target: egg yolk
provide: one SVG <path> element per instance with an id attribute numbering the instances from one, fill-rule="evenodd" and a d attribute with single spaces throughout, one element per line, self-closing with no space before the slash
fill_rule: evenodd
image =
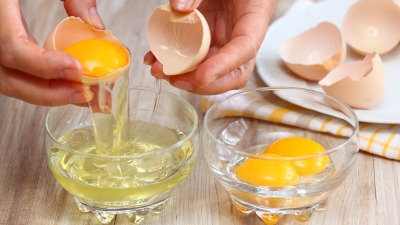
<path id="1" fill-rule="evenodd" d="M 278 187 L 282 187 L 290 185 L 294 183 L 298 180 L 298 174 L 295 169 L 293 165 L 290 161 L 279 161 L 274 160 L 262 159 L 249 158 L 237 167 L 235 171 L 237 177 L 245 182 L 260 186 Z M 279 155 L 266 153 L 262 155 L 269 156 L 280 157 Z"/>
<path id="2" fill-rule="evenodd" d="M 301 156 L 305 156 L 320 153 L 326 151 L 321 145 L 314 141 L 310 139 L 302 137 L 288 137 L 276 141 L 269 146 L 265 151 L 265 153 L 277 154 L 281 156 L 292 157 Z M 321 172 L 327 168 L 330 163 L 330 160 L 328 156 L 324 155 L 305 159 L 292 161 L 297 173 L 302 176 L 316 174 Z"/>
<path id="3" fill-rule="evenodd" d="M 64 49 L 63 51 L 75 57 L 81 64 L 83 68 L 83 72 L 85 76 L 93 77 L 97 78 L 105 76 L 111 73 L 117 69 L 122 67 L 127 64 L 127 57 L 122 47 L 115 44 L 109 41 L 104 40 L 95 38 L 93 39 L 88 39 L 76 42 L 69 46 Z"/>

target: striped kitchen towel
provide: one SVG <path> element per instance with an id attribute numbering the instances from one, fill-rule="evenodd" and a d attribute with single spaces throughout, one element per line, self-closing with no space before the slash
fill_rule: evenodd
<path id="1" fill-rule="evenodd" d="M 260 103 L 260 99 L 243 99 L 239 100 L 237 105 L 232 105 L 225 109 L 233 116 L 236 115 L 249 116 L 260 119 L 276 122 L 281 122 L 289 125 L 302 127 L 323 132 L 328 132 L 337 135 L 349 136 L 353 131 L 340 120 L 332 119 L 332 117 L 325 117 L 301 113 L 303 107 L 293 107 L 295 106 L 277 97 L 273 101 Z M 392 159 L 400 160 L 400 124 L 382 124 L 360 123 L 360 139 L 359 146 L 361 150 Z M 214 102 L 239 91 L 230 91 L 223 94 L 203 97 L 201 104 L 201 108 L 204 113 Z"/>

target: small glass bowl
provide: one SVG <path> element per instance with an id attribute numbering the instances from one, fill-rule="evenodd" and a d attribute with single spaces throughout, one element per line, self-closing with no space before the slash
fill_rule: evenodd
<path id="1" fill-rule="evenodd" d="M 140 87 L 133 87 L 128 90 L 129 100 L 126 110 L 126 118 L 117 118 L 121 120 L 115 123 L 111 122 L 114 118 L 107 116 L 97 118 L 94 130 L 93 117 L 89 108 L 69 105 L 51 109 L 46 118 L 45 125 L 45 149 L 50 169 L 61 186 L 73 196 L 79 209 L 84 212 L 93 212 L 102 223 L 109 223 L 118 214 L 126 215 L 132 223 L 139 224 L 149 212 L 160 213 L 175 189 L 189 174 L 195 162 L 198 150 L 198 116 L 196 110 L 185 100 L 168 92 L 161 92 L 157 112 L 153 114 L 155 96 L 157 92 L 152 89 Z M 119 133 L 118 138 L 112 138 L 114 131 L 118 130 L 118 126 L 125 131 Z M 99 142 L 95 137 L 96 131 L 104 134 Z M 102 148 L 103 144 L 114 145 L 110 148 Z"/>
<path id="2" fill-rule="evenodd" d="M 224 98 L 213 104 L 206 112 L 202 134 L 202 142 L 207 163 L 218 181 L 224 186 L 229 193 L 233 204 L 239 211 L 245 214 L 255 213 L 268 225 L 275 224 L 285 216 L 285 221 L 307 223 L 315 209 L 324 209 L 330 193 L 343 182 L 349 172 L 358 152 L 359 130 L 357 117 L 351 109 L 340 101 L 333 98 L 323 93 L 305 89 L 286 87 L 262 88 L 239 91 Z M 287 185 L 259 185 L 243 180 L 237 173 L 237 168 L 250 160 L 255 160 L 266 164 L 271 163 L 278 165 L 289 164 L 293 165 L 300 162 L 317 162 L 323 157 L 329 162 L 323 170 L 312 174 L 299 175 L 296 181 Z M 325 151 L 314 154 L 307 154 L 300 156 L 279 156 L 263 155 L 264 151 L 274 142 L 287 137 L 304 137 L 320 144 Z M 249 175 L 260 172 L 251 169 L 257 167 L 247 167 Z M 276 169 L 270 167 L 267 172 L 278 173 Z"/>

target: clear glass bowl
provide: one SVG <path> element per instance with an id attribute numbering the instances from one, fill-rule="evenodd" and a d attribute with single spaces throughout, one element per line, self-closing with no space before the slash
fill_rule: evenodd
<path id="1" fill-rule="evenodd" d="M 237 92 L 213 104 L 206 112 L 202 134 L 202 142 L 207 163 L 218 181 L 224 186 L 231 196 L 232 204 L 240 211 L 245 214 L 255 213 L 268 225 L 275 224 L 284 217 L 286 221 L 306 223 L 316 209 L 324 209 L 329 195 L 345 179 L 358 152 L 359 130 L 358 121 L 353 111 L 343 103 L 325 94 L 305 89 L 285 87 L 261 88 Z M 286 165 L 295 166 L 299 164 L 317 163 L 325 159 L 326 166 L 318 172 L 298 174 L 297 179 L 284 185 L 277 185 L 273 182 L 261 185 L 243 178 L 243 176 L 260 176 L 260 168 L 268 164 L 278 166 Z M 278 151 L 292 151 L 293 155 L 279 156 L 263 154 L 272 143 L 278 140 L 292 136 L 310 139 L 322 145 L 325 151 L 313 154 L 301 154 L 296 152 L 301 143 L 290 143 Z M 279 168 L 265 166 L 265 174 L 276 175 L 278 180 L 286 175 L 279 174 Z M 241 176 L 238 172 L 239 167 L 242 167 Z M 256 162 L 256 165 L 249 166 L 250 162 Z"/>
<path id="2" fill-rule="evenodd" d="M 51 109 L 46 118 L 45 127 L 46 131 L 45 142 L 45 148 L 49 166 L 55 177 L 62 187 L 74 197 L 79 209 L 84 212 L 93 212 L 102 223 L 108 223 L 118 214 L 126 215 L 134 223 L 140 223 L 148 212 L 158 213 L 162 210 L 174 190 L 187 176 L 191 170 L 196 158 L 198 150 L 198 116 L 196 110 L 185 100 L 173 94 L 161 91 L 159 104 L 156 112 L 153 116 L 154 101 L 156 94 L 156 90 L 139 87 L 129 89 L 129 102 L 126 116 L 120 129 L 126 129 L 117 136 L 120 138 L 110 138 L 113 148 L 102 148 L 103 143 L 110 134 L 109 129 L 118 131 L 118 123 L 109 123 L 114 119 L 107 116 L 103 122 L 101 116 L 96 118 L 97 131 L 108 135 L 103 135 L 100 142 L 96 142 L 92 115 L 89 108 L 69 105 Z"/>

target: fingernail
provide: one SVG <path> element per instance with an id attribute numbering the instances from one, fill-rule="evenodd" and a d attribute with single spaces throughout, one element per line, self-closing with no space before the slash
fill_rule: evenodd
<path id="1" fill-rule="evenodd" d="M 63 78 L 65 79 L 77 81 L 81 82 L 81 76 L 80 71 L 79 71 L 75 69 L 68 68 L 66 69 L 61 70 L 59 76 L 61 77 L 59 78 Z"/>
<path id="2" fill-rule="evenodd" d="M 105 28 L 103 23 L 97 11 L 96 7 L 91 7 L 93 8 L 90 8 L 88 12 L 90 20 L 90 21 L 94 27 L 98 28 L 99 29 L 103 29 Z"/>
<path id="3" fill-rule="evenodd" d="M 88 90 L 83 90 L 85 91 L 77 91 L 71 94 L 69 99 L 69 103 L 71 104 L 75 104 L 84 103 L 91 101 L 93 97 L 93 93 L 92 92 Z"/>
<path id="4" fill-rule="evenodd" d="M 152 64 L 150 60 L 145 60 L 143 63 L 146 65 L 151 66 Z"/>
<path id="5" fill-rule="evenodd" d="M 172 84 L 172 85 L 180 89 L 189 91 L 193 89 L 192 83 L 191 85 L 189 82 L 183 81 L 177 81 Z"/>
<path id="6" fill-rule="evenodd" d="M 174 9 L 181 10 L 185 10 L 189 9 L 192 5 L 193 4 L 193 0 L 178 0 L 174 1 L 172 5 Z"/>

